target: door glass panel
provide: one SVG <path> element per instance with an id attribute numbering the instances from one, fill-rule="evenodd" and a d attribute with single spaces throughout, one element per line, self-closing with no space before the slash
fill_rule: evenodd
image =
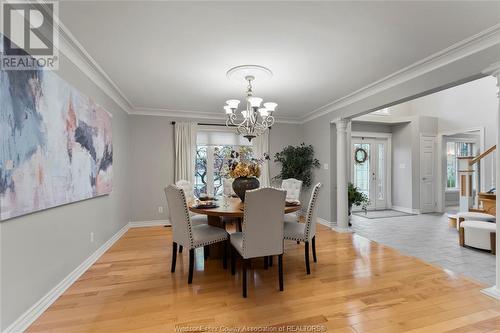
<path id="1" fill-rule="evenodd" d="M 385 144 L 379 142 L 378 147 L 378 163 L 377 168 L 378 168 L 376 181 L 377 183 L 377 195 L 376 193 L 377 200 L 384 200 L 385 192 Z"/>
<path id="2" fill-rule="evenodd" d="M 359 148 L 363 149 L 367 152 L 368 156 L 365 162 L 359 163 L 354 160 L 354 176 L 353 183 L 358 189 L 369 197 L 370 189 L 370 158 L 371 150 L 370 152 L 371 145 L 366 143 L 354 143 L 353 146 L 354 152 Z"/>

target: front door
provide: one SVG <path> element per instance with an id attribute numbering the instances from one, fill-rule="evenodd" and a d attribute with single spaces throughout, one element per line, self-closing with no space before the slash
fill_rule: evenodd
<path id="1" fill-rule="evenodd" d="M 371 138 L 361 138 L 353 137 L 351 141 L 352 143 L 351 155 L 352 159 L 351 178 L 352 182 L 359 190 L 367 195 L 370 201 L 367 210 L 382 210 L 387 208 L 387 143 L 387 139 Z M 360 209 L 362 207 L 354 207 L 354 210 Z"/>

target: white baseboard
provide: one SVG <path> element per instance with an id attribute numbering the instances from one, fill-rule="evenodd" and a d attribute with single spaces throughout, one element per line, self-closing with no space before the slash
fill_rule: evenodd
<path id="1" fill-rule="evenodd" d="M 114 235 L 74 270 L 68 275 L 51 290 L 3 331 L 1 333 L 18 333 L 23 332 L 51 305 L 86 271 L 118 240 L 122 237 L 129 228 L 129 224 L 126 224 Z"/>
<path id="2" fill-rule="evenodd" d="M 500 300 L 500 291 L 499 286 L 492 286 L 492 287 L 480 290 L 482 291 L 480 292 L 490 297 Z"/>
<path id="3" fill-rule="evenodd" d="M 332 228 L 332 224 L 331 222 L 324 219 L 318 217 L 317 219 L 317 223 L 318 223 L 325 226 L 329 228 Z"/>
<path id="4" fill-rule="evenodd" d="M 393 204 L 392 209 L 393 210 L 394 210 L 410 214 L 420 214 L 420 210 L 418 209 L 414 209 L 406 207 L 398 206 L 394 206 Z"/>
<path id="5" fill-rule="evenodd" d="M 351 227 L 346 228 L 342 228 L 338 227 L 335 223 L 333 226 L 332 224 L 332 230 L 333 230 L 338 233 L 352 233 L 354 232 Z"/>
<path id="6" fill-rule="evenodd" d="M 130 228 L 144 227 L 161 226 L 167 225 L 171 225 L 169 220 L 151 220 L 149 221 L 130 221 L 129 224 Z"/>

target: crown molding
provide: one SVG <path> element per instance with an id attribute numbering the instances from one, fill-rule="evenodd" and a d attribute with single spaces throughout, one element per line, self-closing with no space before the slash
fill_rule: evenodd
<path id="1" fill-rule="evenodd" d="M 454 44 L 449 47 L 419 61 L 398 71 L 368 85 L 354 92 L 312 111 L 301 118 L 301 123 L 304 123 L 357 102 L 388 89 L 420 76 L 473 54 L 498 44 L 500 44 L 500 24 L 497 24 L 473 36 Z"/>
<path id="2" fill-rule="evenodd" d="M 275 118 L 277 123 L 303 124 L 314 119 L 352 104 L 432 71 L 500 43 L 500 23 L 472 36 L 383 78 L 334 101 L 316 109 L 300 117 L 287 116 Z M 212 112 L 191 111 L 135 107 L 118 86 L 99 65 L 57 17 L 55 19 L 59 27 L 60 34 L 59 49 L 65 55 L 107 95 L 113 100 L 128 114 L 139 115 L 178 117 L 204 119 L 225 119 L 223 114 Z"/>
<path id="3" fill-rule="evenodd" d="M 205 112 L 199 111 L 177 110 L 158 108 L 153 108 L 141 107 L 132 109 L 130 113 L 131 115 L 154 116 L 158 116 L 174 118 L 202 119 L 213 120 L 225 120 L 227 119 L 224 113 L 220 112 Z M 299 117 L 275 117 L 277 123 L 301 124 Z"/>
<path id="4" fill-rule="evenodd" d="M 133 108 L 133 104 L 129 100 L 116 84 L 78 41 L 74 35 L 70 31 L 59 19 L 58 17 L 53 17 L 59 30 L 59 51 L 62 53 L 93 82 L 107 95 L 127 113 L 129 114 Z"/>

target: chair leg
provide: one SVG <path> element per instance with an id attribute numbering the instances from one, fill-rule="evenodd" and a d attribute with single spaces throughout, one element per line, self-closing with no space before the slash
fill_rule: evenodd
<path id="1" fill-rule="evenodd" d="M 307 240 L 305 243 L 305 256 L 306 270 L 307 274 L 310 274 L 309 254 L 309 243 Z"/>
<path id="2" fill-rule="evenodd" d="M 193 279 L 194 260 L 195 249 L 190 249 L 189 252 L 189 271 L 188 280 L 188 284 L 191 284 Z"/>
<path id="3" fill-rule="evenodd" d="M 465 228 L 461 227 L 459 229 L 459 245 L 463 247 L 465 246 L 464 237 L 464 229 Z"/>
<path id="4" fill-rule="evenodd" d="M 231 246 L 230 245 L 230 250 L 231 268 L 231 274 L 234 275 L 235 275 L 236 271 L 236 253 L 235 249 Z"/>
<path id="5" fill-rule="evenodd" d="M 227 259 L 228 245 L 228 241 L 227 240 L 223 242 L 223 269 L 227 269 Z"/>
<path id="6" fill-rule="evenodd" d="M 172 256 L 171 267 L 171 273 L 174 273 L 175 271 L 176 266 L 177 250 L 177 243 L 175 242 L 173 242 Z"/>
<path id="7" fill-rule="evenodd" d="M 177 252 L 182 253 L 183 251 L 183 246 L 181 245 L 179 245 L 179 251 Z"/>
<path id="8" fill-rule="evenodd" d="M 204 246 L 204 258 L 205 260 L 208 259 L 209 255 L 210 255 L 209 252 L 210 247 L 211 246 L 208 245 Z"/>
<path id="9" fill-rule="evenodd" d="M 491 253 L 495 255 L 496 255 L 496 232 L 491 232 L 490 235 L 490 241 Z"/>
<path id="10" fill-rule="evenodd" d="M 264 269 L 267 270 L 268 268 L 268 258 L 269 260 L 268 256 L 264 256 Z"/>
<path id="11" fill-rule="evenodd" d="M 273 256 L 269 256 L 269 267 L 273 267 Z"/>
<path id="12" fill-rule="evenodd" d="M 241 218 L 238 218 L 237 221 L 237 230 L 238 232 L 242 232 L 242 223 Z"/>
<path id="13" fill-rule="evenodd" d="M 317 261 L 316 252 L 316 247 L 315 236 L 313 236 L 312 241 L 312 248 L 313 260 L 316 264 Z"/>
<path id="14" fill-rule="evenodd" d="M 284 290 L 283 283 L 283 254 L 280 254 L 278 257 L 278 261 L 279 279 L 279 290 L 282 291 Z"/>
<path id="15" fill-rule="evenodd" d="M 242 264 L 242 294 L 243 298 L 246 298 L 247 296 L 247 271 L 248 259 L 243 259 Z"/>

